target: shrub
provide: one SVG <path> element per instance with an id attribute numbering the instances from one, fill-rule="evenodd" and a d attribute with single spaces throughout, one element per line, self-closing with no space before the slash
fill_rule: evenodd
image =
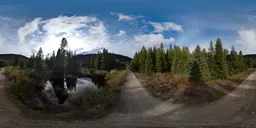
<path id="1" fill-rule="evenodd" d="M 107 87 L 113 87 L 111 88 L 116 87 L 117 87 L 121 85 L 125 80 L 126 74 L 127 74 L 126 70 L 121 70 L 119 71 L 115 70 L 111 70 L 110 73 L 108 73 L 105 79 L 106 81 Z"/>
<path id="2" fill-rule="evenodd" d="M 11 81 L 12 79 L 12 84 L 10 85 L 8 89 L 11 94 L 12 95 L 23 101 L 25 104 L 28 101 L 40 92 L 43 88 L 43 84 L 39 84 L 43 82 L 41 81 L 37 81 L 37 80 L 33 74 L 34 74 L 33 70 L 26 69 L 19 69 L 18 67 L 14 67 L 10 66 L 5 68 L 5 74 Z"/>
<path id="3" fill-rule="evenodd" d="M 107 111 L 110 107 L 111 108 L 119 103 L 119 94 L 111 88 L 100 88 L 99 90 L 95 90 L 91 89 L 87 90 L 84 91 L 71 96 L 70 98 L 70 102 L 75 105 L 78 109 L 77 108 L 78 114 L 77 112 L 76 116 L 83 116 L 81 117 L 96 115 L 104 115 Z M 81 110 L 83 111 L 78 111 Z"/>

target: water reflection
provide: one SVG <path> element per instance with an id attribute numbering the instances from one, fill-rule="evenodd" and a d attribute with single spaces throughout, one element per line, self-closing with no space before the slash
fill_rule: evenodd
<path id="1" fill-rule="evenodd" d="M 74 78 L 68 79 L 59 78 L 51 79 L 51 83 L 50 81 L 47 81 L 45 87 L 44 91 L 48 93 L 54 93 L 54 94 L 58 99 L 59 104 L 61 104 L 65 102 L 68 99 L 69 95 L 76 93 L 80 91 L 82 91 L 89 88 L 92 89 L 97 89 L 105 84 L 101 85 L 99 84 L 103 83 L 105 83 L 96 81 L 101 79 L 95 79 L 84 77 L 81 78 L 77 78 L 73 79 Z M 58 84 L 56 83 L 61 83 L 59 82 L 63 82 L 63 84 Z M 52 94 L 46 94 L 49 95 L 54 95 Z"/>

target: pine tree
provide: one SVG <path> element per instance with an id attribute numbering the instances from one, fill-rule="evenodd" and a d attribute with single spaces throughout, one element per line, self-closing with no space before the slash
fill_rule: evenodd
<path id="1" fill-rule="evenodd" d="M 140 52 L 140 56 L 139 59 L 140 57 L 139 62 L 139 71 L 141 72 L 145 72 L 145 63 L 147 56 L 147 51 L 145 47 L 143 46 Z"/>
<path id="2" fill-rule="evenodd" d="M 208 48 L 207 59 L 207 60 L 209 67 L 211 75 L 211 79 L 217 79 L 217 73 L 216 72 L 217 68 L 215 56 L 215 49 L 213 45 L 213 44 L 212 40 L 210 43 L 210 47 Z"/>
<path id="3" fill-rule="evenodd" d="M 156 59 L 157 53 L 157 49 L 154 45 L 153 52 L 153 62 L 154 68 L 154 72 L 156 72 Z"/>
<path id="4" fill-rule="evenodd" d="M 210 70 L 208 66 L 207 61 L 205 57 L 205 53 L 203 51 L 202 52 L 200 47 L 198 44 L 197 46 L 193 53 L 194 61 L 196 62 L 193 62 L 197 64 L 200 71 L 201 77 L 200 79 L 205 81 L 210 80 Z M 191 69 L 194 70 L 196 69 Z M 196 77 L 198 77 L 197 75 Z"/>
<path id="5" fill-rule="evenodd" d="M 33 54 L 29 59 L 28 64 L 28 68 L 30 68 L 34 69 L 35 67 L 35 57 L 34 52 Z"/>
<path id="6" fill-rule="evenodd" d="M 189 70 L 188 66 L 187 68 L 188 60 L 190 56 L 189 48 L 184 46 L 182 49 L 181 53 L 180 57 L 181 56 L 178 67 L 176 68 L 179 68 L 179 73 L 182 74 L 187 75 L 189 71 Z"/>
<path id="7" fill-rule="evenodd" d="M 152 74 L 154 71 L 154 66 L 153 62 L 154 64 L 153 59 L 153 52 L 152 48 L 149 48 L 147 54 L 147 58 L 145 64 L 145 73 L 150 74 Z"/>
<path id="8" fill-rule="evenodd" d="M 49 61 L 50 61 L 49 68 L 50 69 L 52 70 L 54 66 L 55 60 L 55 51 L 53 51 Z"/>
<path id="9" fill-rule="evenodd" d="M 217 69 L 216 68 L 217 77 L 221 79 L 226 79 L 228 76 L 227 70 L 225 64 L 226 66 L 224 53 L 221 40 L 218 38 L 216 42 L 215 50 L 216 52 L 215 57 L 216 61 Z"/>
<path id="10" fill-rule="evenodd" d="M 108 51 L 105 49 L 103 49 L 103 51 L 101 59 L 101 70 L 108 70 L 108 61 L 109 63 L 108 58 Z"/>
<path id="11" fill-rule="evenodd" d="M 164 70 L 165 64 L 164 59 L 165 57 L 162 44 L 161 43 L 161 47 L 157 49 L 156 60 L 156 71 L 159 72 L 163 72 Z"/>
<path id="12" fill-rule="evenodd" d="M 173 55 L 172 68 L 172 73 L 175 74 L 180 74 L 181 73 L 181 69 L 179 69 L 179 67 L 181 60 L 181 50 L 179 46 L 174 45 L 173 51 L 174 57 Z"/>
<path id="13" fill-rule="evenodd" d="M 168 48 L 167 57 L 167 61 L 169 68 L 169 72 L 172 72 L 172 64 L 174 56 L 172 46 L 171 44 L 169 50 Z"/>
<path id="14" fill-rule="evenodd" d="M 161 72 L 165 72 L 167 64 L 166 61 L 166 56 L 163 46 L 162 42 L 160 45 L 160 56 L 162 64 L 161 66 L 162 66 Z"/>
<path id="15" fill-rule="evenodd" d="M 100 55 L 99 51 L 96 55 L 96 56 L 93 63 L 93 68 L 97 70 L 98 68 L 99 70 L 100 62 Z"/>
<path id="16" fill-rule="evenodd" d="M 240 51 L 239 54 L 239 72 L 241 72 L 245 71 L 246 67 L 245 68 L 245 63 L 242 51 Z"/>
<path id="17" fill-rule="evenodd" d="M 44 57 L 42 48 L 40 47 L 38 52 L 35 58 L 35 71 L 37 74 L 38 78 L 43 80 L 44 79 L 45 79 L 47 74 L 46 69 L 47 71 L 47 66 L 44 60 L 43 61 L 43 57 Z"/>
<path id="18" fill-rule="evenodd" d="M 69 89 L 75 87 L 76 83 L 76 78 L 77 70 L 76 59 L 71 51 L 67 49 L 68 42 L 67 42 L 66 38 L 63 38 L 61 42 L 60 47 L 57 52 L 54 63 L 54 67 L 52 71 L 52 76 L 50 80 L 52 84 L 54 91 L 54 92 L 59 99 L 59 103 L 62 104 L 68 98 L 68 94 L 66 88 L 65 90 L 64 85 L 65 81 L 68 88 Z"/>
<path id="19" fill-rule="evenodd" d="M 225 71 L 227 78 L 229 75 L 229 71 L 228 67 L 229 69 L 228 62 L 228 57 L 229 51 L 226 49 L 224 49 L 223 53 L 224 51 L 224 64 L 225 68 L 223 68 L 227 71 Z"/>
<path id="20" fill-rule="evenodd" d="M 137 71 L 139 70 L 139 53 L 136 52 L 133 58 L 130 63 L 130 67 L 134 70 Z"/>
<path id="21" fill-rule="evenodd" d="M 235 52 L 235 48 L 236 47 L 232 46 L 229 58 L 228 57 L 229 67 L 229 73 L 231 76 L 237 74 L 239 71 L 239 55 L 238 57 L 236 50 Z"/>

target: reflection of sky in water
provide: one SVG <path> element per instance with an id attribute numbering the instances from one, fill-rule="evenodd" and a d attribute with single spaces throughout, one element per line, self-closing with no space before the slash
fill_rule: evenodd
<path id="1" fill-rule="evenodd" d="M 90 78 L 85 78 L 86 77 L 82 78 L 79 78 L 78 77 L 76 86 L 75 90 L 69 91 L 68 89 L 68 93 L 76 93 L 80 91 L 82 91 L 87 88 L 87 89 L 91 88 L 92 89 L 97 89 L 97 86 L 92 82 Z M 49 81 L 47 81 L 45 85 L 45 90 L 51 90 L 52 88 L 51 82 Z M 64 87 L 67 88 L 66 85 L 66 83 Z"/>

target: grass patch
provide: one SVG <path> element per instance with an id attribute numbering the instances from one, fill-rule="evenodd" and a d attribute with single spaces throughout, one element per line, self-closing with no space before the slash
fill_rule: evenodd
<path id="1" fill-rule="evenodd" d="M 120 91 L 116 89 L 120 87 L 124 83 L 126 75 L 126 70 L 121 70 L 119 71 L 115 70 L 108 72 L 106 76 L 106 80 L 107 86 L 102 88 L 96 89 L 95 90 L 91 89 L 85 90 L 70 96 L 69 100 L 70 104 L 70 109 L 63 111 L 62 110 L 64 106 L 59 105 L 50 107 L 52 106 L 45 107 L 40 110 L 32 109 L 28 104 L 29 98 L 35 97 L 37 93 L 36 92 L 36 86 L 31 79 L 31 71 L 26 69 L 26 70 L 15 67 L 5 67 L 5 74 L 8 79 L 8 85 L 7 89 L 9 93 L 8 94 L 12 101 L 20 108 L 23 115 L 29 118 L 42 119 L 59 119 L 68 121 L 80 119 L 92 119 L 104 117 L 106 115 L 119 103 L 120 99 Z"/>
<path id="2" fill-rule="evenodd" d="M 107 84 L 105 87 L 93 90 L 93 89 L 86 90 L 81 92 L 74 95 L 70 98 L 70 102 L 76 106 L 77 110 L 73 112 L 73 116 L 77 118 L 84 119 L 92 118 L 92 119 L 102 117 L 108 114 L 115 106 L 119 104 L 120 98 L 120 86 L 124 83 L 127 72 L 124 70 L 116 71 L 118 70 L 113 70 L 108 73 L 107 74 L 105 79 Z"/>
<path id="3" fill-rule="evenodd" d="M 249 69 L 246 71 L 236 75 L 230 77 L 227 79 L 237 84 L 241 84 L 249 75 L 256 71 L 255 67 L 254 69 L 252 68 L 250 69 Z"/>
<path id="4" fill-rule="evenodd" d="M 166 73 L 158 73 L 150 75 L 148 75 L 141 73 L 136 73 L 137 78 L 139 78 L 139 80 L 142 84 L 148 91 L 150 94 L 162 100 L 168 100 L 173 99 L 171 100 L 179 102 L 178 101 L 182 96 L 182 94 L 180 94 L 180 91 L 185 89 L 189 84 L 189 81 L 188 76 L 180 75 L 173 75 Z"/>
<path id="5" fill-rule="evenodd" d="M 111 70 L 107 75 L 105 79 L 106 80 L 106 84 L 108 84 L 105 86 L 112 88 L 118 87 L 124 83 L 125 79 L 125 78 L 127 74 L 126 70 L 119 70 L 121 71 L 115 70 Z"/>
<path id="6" fill-rule="evenodd" d="M 149 75 L 148 75 L 141 73 L 136 73 L 137 78 L 139 79 L 142 84 L 148 91 L 153 96 L 162 100 L 170 100 L 174 103 L 197 104 L 201 104 L 214 101 L 219 99 L 227 94 L 231 92 L 240 84 L 252 73 L 256 71 L 256 69 L 248 69 L 248 70 L 239 74 L 230 77 L 226 80 L 213 80 L 208 82 L 198 81 L 189 81 L 188 77 L 180 75 L 174 76 L 170 74 L 160 73 Z"/>
<path id="7" fill-rule="evenodd" d="M 119 103 L 119 94 L 112 89 L 110 88 L 101 88 L 98 90 L 87 90 L 82 92 L 75 95 L 70 98 L 70 102 L 74 104 L 77 108 L 77 109 L 78 110 L 73 112 L 76 117 L 85 119 L 88 118 L 102 117 L 108 114 L 108 111 L 109 113 L 111 109 Z"/>
<path id="8" fill-rule="evenodd" d="M 9 84 L 8 88 L 8 92 L 10 92 L 12 96 L 16 97 L 16 98 L 21 100 L 25 103 L 27 103 L 26 99 L 30 99 L 30 98 L 35 96 L 36 88 L 36 86 L 34 86 L 33 81 L 31 79 L 30 75 L 32 71 L 28 70 L 24 70 L 20 69 L 17 67 L 10 66 L 5 68 L 5 72 L 4 73 L 7 78 L 8 79 L 10 83 L 14 83 L 13 84 Z"/>

